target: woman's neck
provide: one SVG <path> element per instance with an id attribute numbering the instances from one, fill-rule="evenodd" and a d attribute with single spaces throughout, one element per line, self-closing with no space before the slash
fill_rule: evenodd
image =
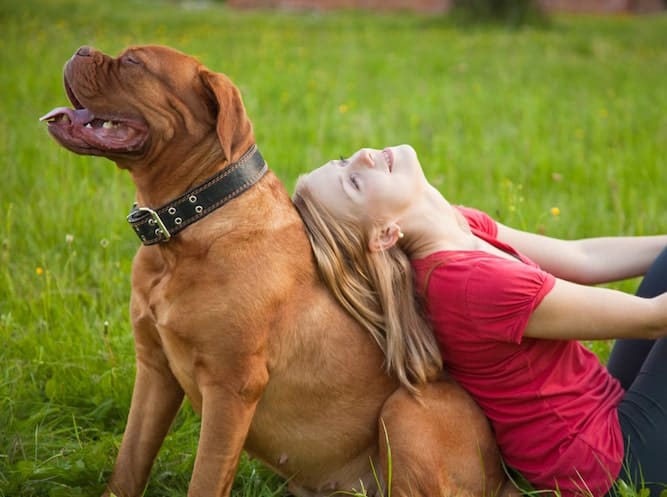
<path id="1" fill-rule="evenodd" d="M 437 189 L 429 185 L 423 196 L 398 223 L 405 235 L 401 243 L 402 248 L 410 258 L 423 258 L 435 252 L 446 250 L 471 250 L 477 248 L 478 240 L 471 232 L 467 222 L 459 210 L 453 207 L 440 193 Z"/>

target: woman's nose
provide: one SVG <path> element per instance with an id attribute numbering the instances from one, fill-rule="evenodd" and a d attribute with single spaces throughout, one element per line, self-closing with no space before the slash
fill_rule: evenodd
<path id="1" fill-rule="evenodd" d="M 364 149 L 359 155 L 359 163 L 364 166 L 367 167 L 371 168 L 375 167 L 375 160 L 373 156 L 372 151 L 368 149 Z"/>

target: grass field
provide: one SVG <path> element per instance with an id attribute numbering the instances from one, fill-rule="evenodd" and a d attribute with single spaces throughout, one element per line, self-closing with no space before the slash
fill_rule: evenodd
<path id="1" fill-rule="evenodd" d="M 126 418 L 133 379 L 133 348 L 127 310 L 130 264 L 138 242 L 124 220 L 134 197 L 129 177 L 106 160 L 74 156 L 56 145 L 37 118 L 65 102 L 61 67 L 78 46 L 88 44 L 113 53 L 132 43 L 162 43 L 198 56 L 208 67 L 229 74 L 242 89 L 261 150 L 272 168 L 291 189 L 297 175 L 335 156 L 346 155 L 360 147 L 410 143 L 417 149 L 430 178 L 452 200 L 485 209 L 510 225 L 563 237 L 667 233 L 667 17 L 556 18 L 548 29 L 509 30 L 491 26 L 461 29 L 446 20 L 407 14 L 381 15 L 348 12 L 331 15 L 232 11 L 223 5 L 158 1 L 0 0 L 0 263 L 0 497 L 90 496 L 99 494 L 112 466 Z M 157 462 L 145 496 L 185 496 L 196 447 L 199 422 L 186 405 Z M 245 459 L 235 485 L 234 496 L 284 495 L 280 479 Z M 605 360 L 609 344 L 601 343 L 593 348 Z M 633 292 L 635 280 L 617 284 L 618 288 Z"/>

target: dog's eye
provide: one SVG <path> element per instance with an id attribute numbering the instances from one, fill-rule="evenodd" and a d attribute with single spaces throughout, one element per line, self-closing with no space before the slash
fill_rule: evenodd
<path id="1" fill-rule="evenodd" d="M 137 57 L 132 54 L 129 54 L 129 53 L 122 56 L 121 61 L 124 63 L 134 65 L 139 65 L 142 63 L 141 62 Z"/>

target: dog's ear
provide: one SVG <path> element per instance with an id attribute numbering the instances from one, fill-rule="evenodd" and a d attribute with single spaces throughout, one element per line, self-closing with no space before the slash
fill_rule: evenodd
<path id="1" fill-rule="evenodd" d="M 254 142 L 252 125 L 247 115 L 240 92 L 230 79 L 224 75 L 202 68 L 199 73 L 203 83 L 210 93 L 214 112 L 217 116 L 216 128 L 221 147 L 228 162 L 235 162 Z"/>

